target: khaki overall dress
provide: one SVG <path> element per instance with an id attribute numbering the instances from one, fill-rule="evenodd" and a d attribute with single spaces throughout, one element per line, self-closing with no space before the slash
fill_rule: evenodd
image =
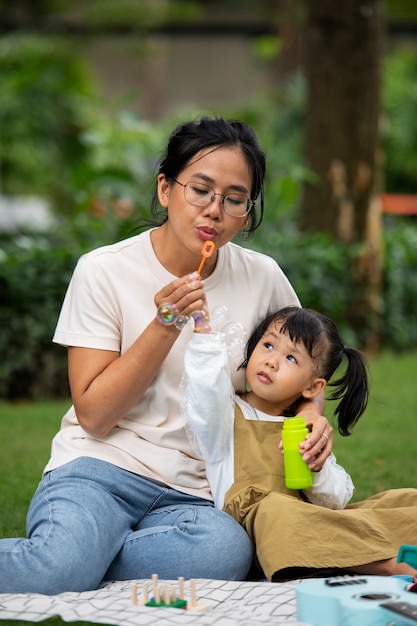
<path id="1" fill-rule="evenodd" d="M 417 545 L 417 489 L 398 489 L 382 492 L 364 501 L 349 505 L 344 510 L 334 510 L 308 503 L 300 492 L 289 490 L 285 487 L 283 457 L 278 447 L 281 437 L 282 423 L 246 420 L 236 404 L 234 428 L 234 450 L 235 482 L 226 494 L 224 510 L 234 517 L 246 530 L 254 545 L 257 562 L 269 580 L 280 581 L 304 577 L 330 574 L 337 570 L 347 570 L 351 567 L 397 556 L 401 544 Z"/>

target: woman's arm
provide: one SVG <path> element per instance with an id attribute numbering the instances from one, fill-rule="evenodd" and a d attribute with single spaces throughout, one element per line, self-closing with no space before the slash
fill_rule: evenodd
<path id="1" fill-rule="evenodd" d="M 110 431 L 142 397 L 151 384 L 180 333 L 174 326 L 164 326 L 155 317 L 143 332 L 123 355 L 113 351 L 76 347 L 69 347 L 68 352 L 68 369 L 71 394 L 76 414 L 80 424 L 89 434 L 99 437 L 106 436 Z M 179 313 L 186 315 L 205 306 L 205 294 L 201 283 L 195 283 L 194 288 L 190 288 L 186 277 L 172 281 L 156 294 L 155 299 L 156 310 L 162 303 L 171 302 L 177 306 Z"/>

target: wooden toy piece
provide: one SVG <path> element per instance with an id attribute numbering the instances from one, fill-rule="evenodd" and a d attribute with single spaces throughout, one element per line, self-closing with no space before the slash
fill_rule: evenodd
<path id="1" fill-rule="evenodd" d="M 196 586 L 195 581 L 196 580 L 192 579 L 190 581 L 190 586 L 191 600 L 190 602 L 191 606 L 195 606 L 196 604 Z"/>
<path id="2" fill-rule="evenodd" d="M 131 588 L 132 602 L 133 605 L 137 605 L 138 604 L 137 595 L 137 583 L 134 581 L 133 580 Z"/>
<path id="3" fill-rule="evenodd" d="M 156 597 L 158 590 L 158 576 L 157 574 L 153 574 L 152 577 L 152 592 L 154 597 Z"/>
<path id="4" fill-rule="evenodd" d="M 169 606 L 171 602 L 167 586 L 163 585 L 165 586 L 162 586 L 162 595 L 163 601 L 166 606 Z"/>
<path id="5" fill-rule="evenodd" d="M 194 579 L 190 579 L 190 585 L 191 597 L 190 602 L 188 605 L 188 609 L 191 611 L 210 611 L 212 608 L 212 604 L 207 602 L 197 602 L 196 597 L 196 584 Z"/>
<path id="6" fill-rule="evenodd" d="M 178 579 L 179 593 L 179 599 L 184 599 L 184 579 L 183 577 L 179 577 Z"/>
<path id="7" fill-rule="evenodd" d="M 143 601 L 142 599 L 144 606 L 148 601 L 149 603 L 149 598 L 148 583 L 145 581 L 143 585 Z"/>
<path id="8" fill-rule="evenodd" d="M 135 605 L 141 604 L 142 605 L 146 605 L 149 601 L 149 595 L 148 584 L 146 581 L 143 583 L 143 587 L 142 600 L 140 603 L 138 602 L 137 591 L 137 582 L 133 581 L 131 586 L 132 604 Z"/>

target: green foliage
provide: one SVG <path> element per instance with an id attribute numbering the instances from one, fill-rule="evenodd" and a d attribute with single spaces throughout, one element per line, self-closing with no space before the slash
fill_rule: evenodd
<path id="1" fill-rule="evenodd" d="M 414 0 L 385 0 L 385 7 L 387 16 L 389 20 L 394 22 L 398 20 L 403 22 L 409 20 L 414 22 L 417 18 L 417 6 Z"/>
<path id="2" fill-rule="evenodd" d="M 397 227 L 386 229 L 385 234 L 384 277 L 384 286 L 383 341 L 384 345 L 404 350 L 417 346 L 417 225 L 417 217 L 409 220 L 400 221 Z"/>
<path id="3" fill-rule="evenodd" d="M 71 181 L 71 166 L 87 157 L 80 138 L 86 122 L 84 114 L 84 98 L 88 93 L 87 81 L 84 70 L 63 41 L 48 37 L 10 35 L 0 38 L 0 73 L 1 87 L 0 110 L 2 187 L 5 194 L 42 195 L 53 199 L 65 209 L 69 200 Z"/>
<path id="4" fill-rule="evenodd" d="M 253 243 L 257 249 L 275 258 L 293 285 L 303 305 L 320 311 L 330 316 L 335 322 L 345 342 L 350 345 L 359 345 L 359 338 L 355 336 L 349 325 L 348 318 L 349 305 L 354 286 L 350 267 L 356 251 L 355 247 L 347 247 L 326 234 L 303 234 L 285 229 L 281 229 L 278 224 L 258 232 Z"/>
<path id="5" fill-rule="evenodd" d="M 94 215 L 110 220 L 144 216 L 148 215 L 151 196 L 153 190 L 155 162 L 165 142 L 167 131 L 163 123 L 157 126 L 141 121 L 133 114 L 108 105 L 102 105 L 88 131 L 83 134 L 82 141 L 89 155 L 88 161 L 75 164 L 72 170 L 74 208 L 81 213 L 89 212 Z"/>
<path id="6" fill-rule="evenodd" d="M 86 2 L 78 3 L 77 10 L 80 21 L 90 27 L 96 27 L 102 31 L 108 28 L 118 27 L 123 28 L 129 27 L 138 31 L 148 31 L 164 22 L 175 21 L 183 21 L 197 17 L 202 10 L 194 0 L 181 0 L 181 2 L 157 2 L 153 0 L 119 0 L 115 2 L 111 0 L 90 0 Z M 72 7 L 72 2 L 61 0 L 63 17 Z"/>
<path id="7" fill-rule="evenodd" d="M 348 246 L 324 234 L 302 234 L 295 230 L 280 228 L 279 220 L 274 226 L 263 227 L 257 232 L 251 245 L 275 258 L 289 278 L 304 305 L 324 312 L 334 320 L 347 344 L 360 348 L 362 344 L 361 337 L 356 335 L 349 323 L 349 315 L 352 301 L 356 301 L 355 286 L 352 274 L 352 264 L 358 252 L 358 246 Z M 383 259 L 383 276 L 381 326 L 381 342 L 384 347 L 398 350 L 415 349 L 417 345 L 417 328 L 415 322 L 417 315 L 417 227 L 416 218 L 398 218 L 397 222 L 383 231 L 384 252 Z"/>
<path id="8" fill-rule="evenodd" d="M 72 219 L 61 219 L 55 233 L 32 233 L 28 230 L 10 238 L 3 237 L 0 249 L 0 292 L 2 296 L 0 305 L 0 397 L 41 397 L 68 394 L 66 359 L 66 350 L 51 342 L 61 306 L 71 275 L 80 256 L 87 251 L 131 235 L 136 225 L 123 214 L 118 215 L 116 211 L 94 215 L 88 212 L 80 213 Z"/>
<path id="9" fill-rule="evenodd" d="M 109 220 L 140 215 L 148 211 L 155 156 L 163 146 L 161 136 L 165 129 L 163 124 L 157 127 L 144 122 L 123 109 L 126 102 L 103 101 L 94 96 L 93 87 L 69 43 L 62 40 L 25 35 L 4 37 L 0 42 L 0 60 L 1 92 L 0 105 L 1 149 L 0 158 L 3 192 L 7 195 L 37 195 L 46 197 L 55 213 L 72 216 L 87 211 L 99 216 L 106 215 Z"/>
<path id="10" fill-rule="evenodd" d="M 35 247 L 28 238 L 22 238 L 9 245 L 4 245 L 0 259 L 0 289 L 2 296 L 0 307 L 0 326 L 2 330 L 0 337 L 0 396 L 5 397 L 28 397 L 46 394 L 69 393 L 66 378 L 66 352 L 50 343 L 62 301 L 74 264 L 74 260 L 70 252 L 62 247 L 54 249 L 48 241 L 39 241 Z"/>
<path id="11" fill-rule="evenodd" d="M 417 193 L 417 120 L 416 116 L 417 100 L 417 58 L 415 46 L 402 46 L 385 58 L 385 62 L 383 86 L 383 110 L 382 141 L 384 157 L 384 165 L 385 189 L 390 192 L 405 193 Z"/>

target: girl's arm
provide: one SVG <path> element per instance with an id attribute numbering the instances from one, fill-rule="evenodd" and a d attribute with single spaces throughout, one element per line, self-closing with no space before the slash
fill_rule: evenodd
<path id="1" fill-rule="evenodd" d="M 313 485 L 310 489 L 303 490 L 311 503 L 331 509 L 344 509 L 352 497 L 354 490 L 354 486 L 351 478 L 344 468 L 337 463 L 333 453 L 327 459 L 322 469 L 319 473 L 313 473 Z"/>
<path id="2" fill-rule="evenodd" d="M 186 422 L 186 430 L 192 445 L 205 461 L 215 463 L 222 460 L 226 451 L 233 427 L 234 413 L 233 389 L 230 375 L 227 348 L 224 339 L 224 335 L 220 333 L 206 334 L 193 333 L 193 337 L 187 346 L 184 361 L 184 375 L 181 383 L 182 409 Z"/>

